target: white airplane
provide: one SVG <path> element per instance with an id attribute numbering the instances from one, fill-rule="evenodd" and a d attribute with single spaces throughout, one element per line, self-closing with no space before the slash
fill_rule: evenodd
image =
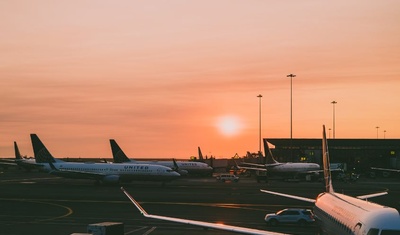
<path id="1" fill-rule="evenodd" d="M 321 172 L 319 164 L 313 163 L 295 162 L 297 163 L 287 162 L 283 163 L 276 161 L 272 154 L 271 150 L 269 149 L 268 144 L 264 142 L 264 144 L 266 151 L 266 157 L 267 161 L 266 164 L 262 164 L 246 163 L 242 162 L 241 164 L 247 165 L 249 166 L 236 166 L 240 169 L 252 170 L 261 171 L 266 171 L 270 175 L 275 175 L 293 178 L 297 178 L 301 174 L 318 174 Z M 261 156 L 263 154 L 259 153 Z"/>
<path id="2" fill-rule="evenodd" d="M 376 170 L 384 171 L 393 172 L 400 173 L 400 169 L 383 168 L 373 167 L 371 167 L 371 169 Z"/>
<path id="3" fill-rule="evenodd" d="M 45 169 L 51 174 L 67 178 L 89 179 L 93 179 L 97 182 L 108 183 L 128 182 L 136 180 L 153 181 L 160 181 L 164 183 L 180 177 L 179 173 L 175 172 L 171 168 L 159 165 L 143 164 L 119 164 L 97 163 L 63 162 L 65 161 L 54 158 L 41 141 L 36 134 L 31 134 L 31 139 L 35 158 L 37 163 L 43 164 Z"/>
<path id="4" fill-rule="evenodd" d="M 369 235 L 400 235 L 400 217 L 399 213 L 396 209 L 374 203 L 366 200 L 366 199 L 387 194 L 387 192 L 382 192 L 354 197 L 349 196 L 335 192 L 332 185 L 328 148 L 326 137 L 325 126 L 323 126 L 323 138 L 322 142 L 323 158 L 323 165 L 325 188 L 325 192 L 318 195 L 316 199 L 307 198 L 265 190 L 261 190 L 262 192 L 290 198 L 304 201 L 314 203 L 314 211 L 321 230 L 325 234 L 334 234 Z"/>
<path id="5" fill-rule="evenodd" d="M 382 172 L 382 176 L 384 177 L 388 177 L 393 173 L 400 173 L 400 169 L 384 168 L 375 167 L 371 167 L 371 170 L 375 170 L 371 172 L 370 171 L 370 176 L 374 178 L 375 176 L 376 178 L 376 174 L 375 171 L 379 171 Z"/>
<path id="6" fill-rule="evenodd" d="M 179 173 L 183 175 L 190 174 L 210 174 L 213 169 L 205 163 L 200 162 L 184 161 L 174 161 L 176 160 L 168 161 L 141 161 L 133 160 L 129 159 L 114 139 L 110 139 L 110 143 L 112 151 L 114 163 L 139 164 L 137 163 L 144 164 L 154 164 L 169 167 L 175 170 Z"/>
<path id="7" fill-rule="evenodd" d="M 122 187 L 120 188 L 123 192 L 136 207 L 140 212 L 141 214 L 147 218 L 149 218 L 161 220 L 193 225 L 202 227 L 228 231 L 233 232 L 245 234 L 262 235 L 283 235 L 283 233 L 272 232 L 268 231 L 248 228 L 236 226 L 227 225 L 220 223 L 215 223 L 207 222 L 192 220 L 177 218 L 150 214 L 146 212 L 136 200 Z"/>

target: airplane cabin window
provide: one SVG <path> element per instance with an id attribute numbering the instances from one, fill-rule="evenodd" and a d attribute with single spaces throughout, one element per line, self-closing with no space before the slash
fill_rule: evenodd
<path id="1" fill-rule="evenodd" d="M 368 235 L 378 235 L 379 233 L 379 229 L 375 228 L 373 228 L 369 230 L 367 234 Z"/>

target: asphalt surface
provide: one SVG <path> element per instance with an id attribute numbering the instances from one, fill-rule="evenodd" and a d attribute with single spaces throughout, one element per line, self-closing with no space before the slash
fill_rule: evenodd
<path id="1" fill-rule="evenodd" d="M 144 218 L 136 208 L 122 192 L 119 186 L 95 186 L 91 180 L 75 180 L 54 177 L 45 173 L 9 169 L 0 171 L 0 219 L 0 234 L 10 235 L 31 234 L 53 234 L 66 235 L 74 233 L 86 233 L 88 224 L 107 222 L 122 222 L 124 226 L 124 234 L 136 235 L 203 234 L 209 235 L 222 234 L 237 234 L 229 232 L 215 230 Z M 263 219 L 266 214 L 290 207 L 303 208 L 312 208 L 311 204 L 294 200 L 266 194 L 258 190 L 263 189 L 293 194 L 305 197 L 314 198 L 324 189 L 322 183 L 316 182 L 303 182 L 295 183 L 272 181 L 268 183 L 257 183 L 254 179 L 242 177 L 238 183 L 228 182 L 218 182 L 213 178 L 183 178 L 172 182 L 163 187 L 160 183 L 152 182 L 135 182 L 122 185 L 142 206 L 148 213 L 202 221 L 213 222 L 292 234 L 317 234 L 317 229 L 315 225 L 300 227 L 296 225 L 279 225 L 275 227 L 268 226 Z M 400 179 L 361 179 L 354 183 L 334 182 L 335 191 L 353 196 L 389 190 L 389 195 L 384 196 L 370 200 L 375 202 L 396 208 L 400 208 Z"/>

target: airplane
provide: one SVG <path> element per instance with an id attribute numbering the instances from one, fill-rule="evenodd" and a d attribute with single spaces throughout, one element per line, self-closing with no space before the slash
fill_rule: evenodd
<path id="1" fill-rule="evenodd" d="M 371 169 L 376 170 L 386 171 L 400 173 L 400 169 L 397 169 L 385 168 L 371 167 Z"/>
<path id="2" fill-rule="evenodd" d="M 19 167 L 23 168 L 27 171 L 29 171 L 33 169 L 39 169 L 43 166 L 41 164 L 37 164 L 34 158 L 21 157 L 23 156 L 21 155 L 17 144 L 15 140 L 14 142 L 15 158 L 13 159 L 3 159 L 1 163 L 0 161 L 0 165 L 18 166 Z"/>
<path id="3" fill-rule="evenodd" d="M 176 179 L 180 177 L 179 173 L 175 172 L 171 168 L 163 166 L 151 164 L 120 164 L 98 163 L 93 163 L 67 162 L 54 158 L 36 134 L 31 134 L 31 139 L 35 158 L 37 163 L 43 164 L 44 169 L 48 171 L 51 174 L 67 178 L 88 179 L 92 179 L 96 181 L 96 183 L 113 184 L 124 182 L 130 182 L 135 180 L 148 181 L 160 181 L 164 183 Z"/>
<path id="4" fill-rule="evenodd" d="M 280 193 L 266 190 L 261 190 L 261 192 L 290 198 L 307 202 L 314 203 L 314 207 L 313 211 L 315 215 L 321 231 L 323 234 L 327 234 L 376 235 L 400 235 L 400 217 L 399 212 L 395 209 L 365 200 L 367 199 L 388 194 L 387 191 L 354 197 L 334 192 L 330 168 L 329 154 L 325 129 L 323 125 L 322 152 L 323 150 L 323 166 L 325 191 L 319 194 L 316 199 L 301 197 L 289 194 Z"/>
<path id="5" fill-rule="evenodd" d="M 158 215 L 153 215 L 148 213 L 122 186 L 121 189 L 123 192 L 135 206 L 139 210 L 141 214 L 147 218 L 149 218 L 167 221 L 198 226 L 205 228 L 209 228 L 227 231 L 245 234 L 262 235 L 282 235 L 285 233 L 272 232 L 264 230 L 261 230 L 243 227 L 227 225 L 220 223 L 215 223 L 207 222 L 192 220 L 178 218 Z"/>
<path id="6" fill-rule="evenodd" d="M 113 155 L 114 163 L 123 163 L 130 164 L 134 163 L 147 164 L 153 164 L 165 166 L 174 169 L 179 173 L 183 175 L 190 174 L 210 174 L 213 169 L 205 163 L 200 162 L 184 161 L 174 161 L 176 160 L 168 161 L 141 161 L 133 160 L 129 159 L 114 139 L 110 139 L 110 143 Z"/>
<path id="7" fill-rule="evenodd" d="M 237 165 L 238 168 L 241 169 L 261 171 L 266 171 L 271 177 L 272 175 L 285 177 L 289 176 L 293 179 L 297 179 L 300 174 L 314 174 L 318 175 L 321 171 L 320 169 L 320 165 L 316 163 L 312 163 L 296 162 L 297 163 L 287 162 L 283 163 L 276 161 L 267 143 L 264 140 L 264 146 L 266 150 L 266 164 L 246 163 L 244 162 L 240 163 L 249 166 L 241 166 Z M 259 155 L 262 156 L 262 152 L 259 152 Z"/>
<path id="8" fill-rule="evenodd" d="M 393 173 L 400 173 L 400 169 L 385 168 L 375 167 L 370 167 L 372 171 L 370 172 L 370 176 L 371 178 L 375 178 L 376 176 L 376 172 L 378 171 L 382 172 L 382 176 L 384 177 L 388 177 Z"/>

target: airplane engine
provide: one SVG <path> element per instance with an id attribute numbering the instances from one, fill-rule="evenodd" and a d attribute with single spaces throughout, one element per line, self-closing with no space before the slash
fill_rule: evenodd
<path id="1" fill-rule="evenodd" d="M 102 181 L 103 183 L 108 184 L 118 184 L 120 181 L 120 176 L 118 175 L 108 175 L 106 176 L 102 179 Z"/>

